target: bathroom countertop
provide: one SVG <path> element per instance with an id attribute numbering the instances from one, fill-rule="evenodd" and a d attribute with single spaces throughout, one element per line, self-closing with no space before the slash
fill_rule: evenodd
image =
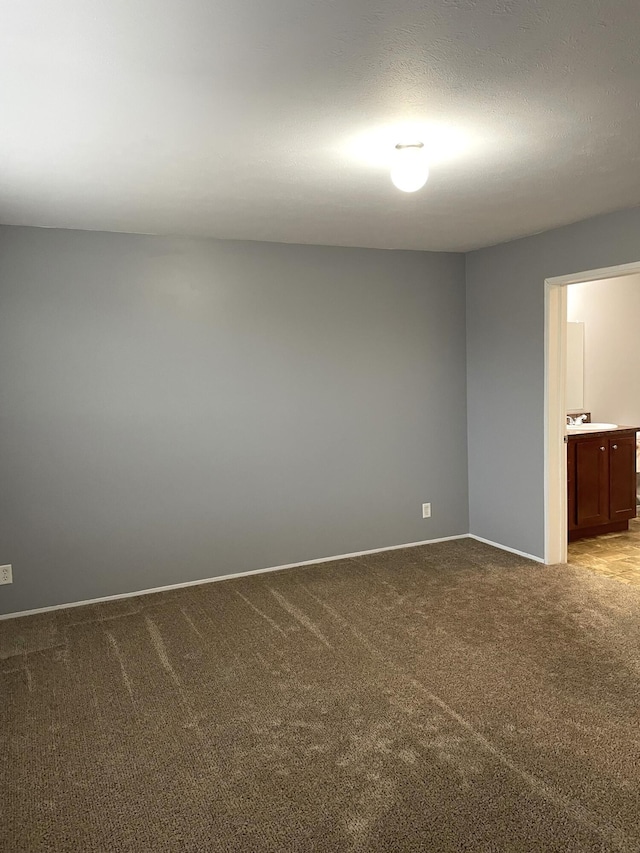
<path id="1" fill-rule="evenodd" d="M 568 439 L 588 436 L 597 437 L 613 434 L 618 434 L 622 432 L 640 432 L 640 426 L 636 426 L 619 425 L 614 429 L 596 430 L 584 429 L 586 430 L 573 429 L 565 432 Z"/>

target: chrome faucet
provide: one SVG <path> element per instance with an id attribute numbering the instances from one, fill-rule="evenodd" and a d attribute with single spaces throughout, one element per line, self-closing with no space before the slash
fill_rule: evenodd
<path id="1" fill-rule="evenodd" d="M 574 426 L 579 426 L 586 422 L 588 417 L 585 413 L 575 418 L 571 416 L 567 415 L 567 424 Z"/>

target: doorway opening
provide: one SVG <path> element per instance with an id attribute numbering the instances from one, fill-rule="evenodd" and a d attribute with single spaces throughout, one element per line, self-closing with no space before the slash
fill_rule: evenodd
<path id="1" fill-rule="evenodd" d="M 582 284 L 640 274 L 640 262 L 613 267 L 598 269 L 545 280 L 545 564 L 567 563 L 568 555 L 569 523 L 569 507 L 567 483 L 567 416 L 570 410 L 567 383 L 568 309 L 567 290 L 569 285 Z M 615 445 L 603 441 L 597 450 L 604 453 Z M 584 415 L 589 415 L 589 398 L 584 401 Z M 615 455 L 613 464 L 618 464 Z M 593 435 L 604 435 L 599 431 Z"/>

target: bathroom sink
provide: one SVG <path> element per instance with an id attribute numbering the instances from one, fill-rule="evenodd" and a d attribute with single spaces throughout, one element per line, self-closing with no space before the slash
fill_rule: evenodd
<path id="1" fill-rule="evenodd" d="M 568 432 L 580 432 L 603 431 L 619 428 L 617 424 L 609 423 L 591 422 L 593 423 L 584 423 L 576 425 L 571 424 L 566 427 Z"/>

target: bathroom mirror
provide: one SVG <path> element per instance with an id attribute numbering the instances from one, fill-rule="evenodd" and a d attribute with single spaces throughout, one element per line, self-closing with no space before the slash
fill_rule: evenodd
<path id="1" fill-rule="evenodd" d="M 584 322 L 568 322 L 567 327 L 567 350 L 566 407 L 568 412 L 581 410 L 585 407 L 584 398 Z"/>

